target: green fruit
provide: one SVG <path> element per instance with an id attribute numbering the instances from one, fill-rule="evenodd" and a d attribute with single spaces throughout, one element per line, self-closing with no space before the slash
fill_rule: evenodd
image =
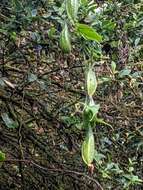
<path id="1" fill-rule="evenodd" d="M 87 74 L 87 87 L 88 95 L 91 96 L 95 93 L 97 86 L 97 81 L 95 73 L 92 69 L 93 68 L 89 68 L 89 70 Z"/>
<path id="2" fill-rule="evenodd" d="M 82 157 L 84 162 L 89 166 L 90 166 L 93 161 L 94 157 L 95 148 L 94 141 L 94 137 L 93 132 L 91 127 L 89 127 L 87 133 L 86 137 L 82 145 Z"/>
<path id="3" fill-rule="evenodd" d="M 74 23 L 74 21 L 76 21 L 78 11 L 79 5 L 79 3 L 80 5 L 79 0 L 66 0 L 66 9 L 68 17 L 72 23 L 73 25 Z"/>
<path id="4" fill-rule="evenodd" d="M 71 49 L 71 45 L 70 38 L 68 30 L 67 24 L 65 24 L 60 36 L 60 46 L 64 53 L 70 53 Z"/>

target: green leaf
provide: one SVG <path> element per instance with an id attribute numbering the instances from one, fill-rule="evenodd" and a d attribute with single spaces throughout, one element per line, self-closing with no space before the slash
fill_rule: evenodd
<path id="1" fill-rule="evenodd" d="M 101 84 L 107 82 L 111 82 L 111 78 L 109 77 L 102 77 L 98 79 L 98 83 Z"/>
<path id="2" fill-rule="evenodd" d="M 119 72 L 119 77 L 122 78 L 125 76 L 129 76 L 131 72 L 131 70 L 129 69 L 124 69 Z"/>
<path id="3" fill-rule="evenodd" d="M 80 3 L 84 6 L 86 6 L 88 4 L 88 0 L 80 0 Z"/>
<path id="4" fill-rule="evenodd" d="M 142 76 L 143 75 L 143 71 L 137 71 L 132 74 L 130 75 L 134 78 L 138 78 Z"/>
<path id="5" fill-rule="evenodd" d="M 1 150 L 0 153 L 0 161 L 4 161 L 6 159 L 5 152 L 4 154 Z"/>
<path id="6" fill-rule="evenodd" d="M 126 175 L 122 175 L 133 183 L 139 183 L 143 182 L 143 180 L 141 179 L 139 179 L 139 177 L 135 175 L 131 174 L 124 174 Z"/>
<path id="7" fill-rule="evenodd" d="M 93 161 L 95 152 L 93 151 L 95 151 L 94 138 L 93 132 L 91 127 L 89 127 L 87 132 L 86 137 L 82 145 L 82 157 L 84 162 L 89 166 L 90 166 L 90 165 Z"/>
<path id="8" fill-rule="evenodd" d="M 51 27 L 48 32 L 48 37 L 51 39 L 53 39 L 56 32 L 56 31 L 55 27 Z"/>
<path id="9" fill-rule="evenodd" d="M 116 23 L 111 21 L 106 20 L 108 21 L 103 21 L 103 27 L 106 31 L 111 30 L 111 31 L 115 29 L 116 25 Z"/>
<path id="10" fill-rule="evenodd" d="M 10 34 L 10 38 L 12 41 L 16 41 L 17 34 L 15 33 L 17 32 L 11 32 Z"/>
<path id="11" fill-rule="evenodd" d="M 20 1 L 18 0 L 12 0 L 13 5 L 16 10 L 20 11 L 22 9 L 22 5 Z"/>
<path id="12" fill-rule="evenodd" d="M 0 29 L 0 33 L 2 33 L 6 35 L 7 34 L 7 30 L 5 29 Z"/>
<path id="13" fill-rule="evenodd" d="M 83 121 L 84 125 L 83 126 L 84 128 L 88 128 L 89 124 L 91 124 L 92 120 L 93 122 L 95 117 L 96 120 L 96 116 L 99 110 L 100 106 L 99 104 L 95 104 L 94 101 L 93 99 L 92 101 L 92 97 L 90 97 L 90 101 L 89 104 L 86 105 L 83 113 Z"/>
<path id="14" fill-rule="evenodd" d="M 109 124 L 104 121 L 103 119 L 99 118 L 96 117 L 96 122 L 99 123 L 109 126 L 113 131 L 113 129 L 112 125 Z"/>
<path id="15" fill-rule="evenodd" d="M 92 40 L 97 42 L 101 42 L 102 40 L 102 36 L 97 33 L 94 29 L 85 24 L 81 24 L 79 23 L 75 26 L 77 26 L 77 29 L 80 34 L 86 39 Z"/>
<path id="16" fill-rule="evenodd" d="M 5 124 L 8 128 L 14 128 L 18 127 L 18 123 L 14 121 L 9 117 L 7 113 L 2 113 L 1 116 Z"/>
<path id="17" fill-rule="evenodd" d="M 75 126 L 78 128 L 76 129 L 82 130 L 84 125 L 83 123 L 77 123 Z"/>
<path id="18" fill-rule="evenodd" d="M 100 106 L 98 103 L 97 105 L 89 106 L 87 107 L 87 111 L 92 113 L 92 116 L 90 120 L 91 122 L 93 119 L 97 114 L 99 110 Z"/>
<path id="19" fill-rule="evenodd" d="M 140 38 L 136 38 L 134 43 L 135 45 L 135 47 L 137 47 L 141 39 Z"/>
<path id="20" fill-rule="evenodd" d="M 97 163 L 100 164 L 102 163 L 102 159 L 105 159 L 106 157 L 106 156 L 100 153 L 95 150 L 95 153 L 94 158 Z"/>
<path id="21" fill-rule="evenodd" d="M 100 106 L 100 104 L 95 104 L 95 103 L 92 97 L 89 97 L 89 102 L 87 106 L 86 105 L 86 110 L 87 112 L 91 112 L 92 113 L 92 117 L 96 116 L 99 110 Z M 91 118 L 91 120 L 92 120 L 92 119 Z"/>
<path id="22" fill-rule="evenodd" d="M 119 174 L 123 173 L 123 170 L 120 169 L 118 163 L 110 162 L 112 163 L 108 163 L 106 168 L 104 169 L 109 172 L 110 171 L 112 173 Z"/>
<path id="23" fill-rule="evenodd" d="M 116 63 L 113 61 L 112 60 L 111 66 L 112 72 L 115 73 L 116 69 Z"/>
<path id="24" fill-rule="evenodd" d="M 37 75 L 33 74 L 34 73 L 29 73 L 28 76 L 28 82 L 33 82 L 37 80 Z"/>

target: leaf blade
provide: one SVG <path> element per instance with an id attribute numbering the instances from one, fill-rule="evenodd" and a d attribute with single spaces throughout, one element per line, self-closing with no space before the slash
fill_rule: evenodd
<path id="1" fill-rule="evenodd" d="M 76 25 L 77 27 L 78 32 L 86 39 L 92 40 L 98 42 L 98 43 L 102 41 L 102 36 L 99 34 L 92 28 L 85 24 L 76 23 L 78 24 Z"/>

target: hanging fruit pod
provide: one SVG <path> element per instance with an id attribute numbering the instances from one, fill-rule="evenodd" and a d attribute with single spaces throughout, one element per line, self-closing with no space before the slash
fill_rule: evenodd
<path id="1" fill-rule="evenodd" d="M 87 90 L 88 94 L 90 97 L 93 96 L 94 92 L 95 93 L 97 86 L 97 81 L 95 73 L 92 69 L 92 67 L 90 67 L 87 74 Z"/>
<path id="2" fill-rule="evenodd" d="M 80 2 L 79 4 L 79 0 L 66 0 L 66 9 L 69 20 L 72 22 L 73 25 L 76 20 L 79 6 Z"/>
<path id="3" fill-rule="evenodd" d="M 61 48 L 64 53 L 70 53 L 71 49 L 71 44 L 70 37 L 68 29 L 67 24 L 65 24 L 60 36 L 60 46 Z"/>
<path id="4" fill-rule="evenodd" d="M 82 157 L 84 162 L 89 166 L 90 166 L 93 161 L 94 157 L 95 148 L 94 141 L 94 137 L 93 132 L 91 127 L 89 127 L 87 132 L 86 137 L 82 145 Z"/>

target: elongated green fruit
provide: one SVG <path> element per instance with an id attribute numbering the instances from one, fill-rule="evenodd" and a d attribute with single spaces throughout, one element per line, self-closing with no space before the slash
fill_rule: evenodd
<path id="1" fill-rule="evenodd" d="M 76 21 L 78 11 L 79 5 L 79 0 L 66 0 L 66 9 L 69 20 L 72 21 L 73 24 L 75 20 Z"/>
<path id="2" fill-rule="evenodd" d="M 87 91 L 89 96 L 91 96 L 95 93 L 97 86 L 97 81 L 95 73 L 92 69 L 93 68 L 89 68 L 87 75 Z"/>
<path id="3" fill-rule="evenodd" d="M 65 24 L 60 36 L 60 46 L 63 51 L 63 52 L 68 53 L 71 51 L 71 43 L 68 29 L 67 24 Z"/>
<path id="4" fill-rule="evenodd" d="M 82 145 L 82 157 L 84 162 L 89 166 L 90 166 L 93 161 L 94 157 L 95 148 L 94 141 L 94 137 L 93 132 L 91 127 L 89 127 L 87 133 L 86 137 Z"/>

